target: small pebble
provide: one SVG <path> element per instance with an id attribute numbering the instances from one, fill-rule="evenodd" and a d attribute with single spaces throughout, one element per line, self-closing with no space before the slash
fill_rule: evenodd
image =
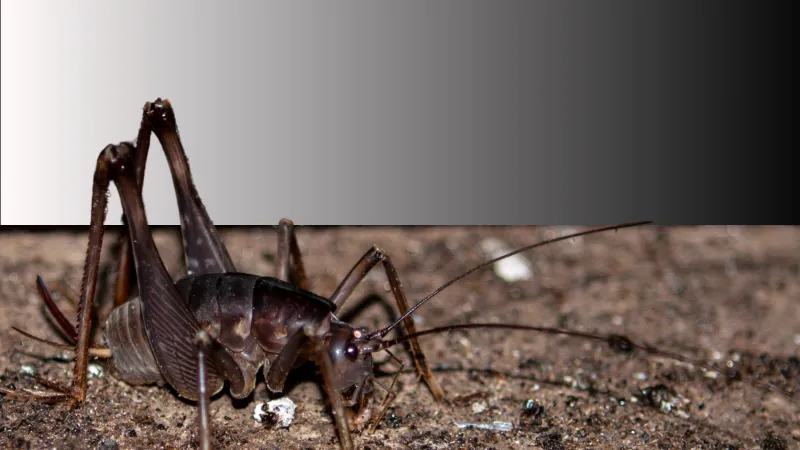
<path id="1" fill-rule="evenodd" d="M 25 375 L 31 376 L 35 376 L 36 370 L 34 366 L 30 364 L 23 364 L 20 368 L 20 372 Z"/>
<path id="2" fill-rule="evenodd" d="M 98 364 L 89 364 L 88 367 L 88 371 L 91 376 L 96 377 L 101 377 L 103 374 L 103 367 Z"/>
<path id="3" fill-rule="evenodd" d="M 486 403 L 484 402 L 476 402 L 472 404 L 472 410 L 475 414 L 479 414 L 485 411 L 487 407 Z"/>
<path id="4" fill-rule="evenodd" d="M 290 426 L 294 419 L 296 407 L 295 403 L 287 397 L 283 397 L 266 403 L 258 403 L 255 407 L 253 417 L 255 421 L 260 423 L 264 420 L 265 416 L 271 416 L 274 418 L 276 425 L 286 428 Z"/>
<path id="5" fill-rule="evenodd" d="M 98 449 L 101 450 L 117 450 L 118 446 L 117 442 L 113 439 L 109 438 L 105 439 L 103 439 L 98 445 Z"/>

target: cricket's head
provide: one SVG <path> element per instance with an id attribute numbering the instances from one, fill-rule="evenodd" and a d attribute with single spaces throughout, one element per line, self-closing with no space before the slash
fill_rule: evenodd
<path id="1" fill-rule="evenodd" d="M 343 322 L 333 321 L 329 330 L 325 337 L 325 344 L 332 364 L 334 388 L 344 393 L 346 397 L 356 397 L 370 392 L 372 387 L 371 380 L 374 365 L 371 351 L 360 351 L 360 347 L 366 343 L 368 337 L 366 331 L 360 328 L 355 328 Z M 348 398 L 353 402 L 359 400 L 355 398 Z"/>

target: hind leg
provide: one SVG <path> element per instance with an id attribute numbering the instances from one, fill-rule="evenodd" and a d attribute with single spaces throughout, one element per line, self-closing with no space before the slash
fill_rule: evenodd
<path id="1" fill-rule="evenodd" d="M 158 99 L 154 102 L 145 104 L 133 154 L 134 173 L 138 190 L 142 191 L 151 133 L 155 133 L 162 145 L 173 179 L 181 220 L 182 239 L 186 264 L 190 274 L 234 272 L 236 269 L 219 237 L 215 227 L 209 217 L 194 185 L 188 163 L 178 132 L 174 112 L 168 100 Z M 123 228 L 120 237 L 120 251 L 118 256 L 114 306 L 116 307 L 128 300 L 132 284 L 136 282 L 134 263 L 127 216 L 123 214 Z M 75 343 L 77 332 L 52 301 L 43 282 L 38 280 L 40 294 L 56 320 L 61 330 L 71 343 Z M 293 238 L 293 253 L 299 254 L 296 242 Z"/>
<path id="2" fill-rule="evenodd" d="M 99 156 L 94 178 L 89 240 L 80 295 L 77 328 L 63 330 L 75 339 L 76 355 L 73 383 L 70 388 L 55 389 L 59 392 L 37 392 L 26 395 L 22 392 L 1 388 L 0 393 L 16 397 L 23 396 L 49 402 L 68 401 L 74 405 L 84 401 L 86 389 L 86 376 L 90 344 L 91 310 L 95 296 L 103 239 L 108 187 L 114 170 L 125 175 L 119 181 L 124 182 L 124 187 L 118 186 L 127 198 L 124 202 L 126 229 L 140 238 L 138 242 L 128 238 L 122 252 L 120 266 L 124 267 L 138 245 L 142 257 L 159 261 L 148 261 L 142 267 L 137 263 L 137 270 L 145 270 L 146 280 L 139 279 L 141 294 L 146 296 L 140 286 L 144 280 L 147 288 L 172 280 L 157 269 L 164 269 L 155 248 L 142 248 L 141 237 L 152 243 L 141 204 L 141 189 L 151 130 L 156 133 L 165 151 L 172 173 L 180 211 L 185 254 L 189 273 L 227 272 L 235 269 L 210 220 L 192 182 L 186 158 L 178 135 L 174 116 L 169 102 L 160 100 L 146 105 L 136 148 L 129 144 L 107 147 Z M 117 291 L 117 302 L 124 302 L 130 282 L 129 271 L 122 271 Z M 186 327 L 194 329 L 193 317 L 186 317 Z M 137 215 L 138 224 L 129 224 L 131 212 Z M 172 299 L 172 292 L 148 293 L 152 295 L 166 295 Z M 126 158 L 123 163 L 117 158 L 124 153 Z M 155 309 L 160 309 L 160 302 L 154 302 Z M 154 318 L 155 323 L 162 319 Z"/>
<path id="3" fill-rule="evenodd" d="M 236 268 L 218 234 L 194 185 L 187 158 L 180 138 L 173 108 L 168 100 L 158 99 L 154 102 L 147 102 L 143 109 L 143 115 L 135 148 L 135 171 L 137 184 L 142 190 L 151 132 L 154 133 L 161 144 L 171 173 L 180 215 L 181 231 L 185 262 L 189 276 L 210 273 L 236 272 Z M 115 304 L 118 306 L 127 300 L 134 277 L 132 252 L 128 230 L 127 218 L 123 216 L 124 231 L 121 235 L 120 252 L 117 267 L 118 278 Z"/>
<path id="4" fill-rule="evenodd" d="M 76 356 L 72 384 L 69 388 L 50 386 L 55 392 L 22 390 L 18 391 L 0 387 L 0 393 L 16 398 L 24 397 L 47 403 L 67 402 L 73 407 L 85 400 L 88 361 L 90 344 L 91 311 L 96 291 L 104 229 L 104 223 L 107 206 L 107 194 L 109 185 L 108 160 L 102 156 L 108 153 L 104 151 L 98 161 L 94 176 L 89 238 L 79 299 L 77 328 L 69 328 L 65 330 L 74 338 Z M 43 282 L 39 281 L 39 288 L 45 298 L 50 298 Z M 59 314 L 61 318 L 60 323 L 70 324 Z"/>

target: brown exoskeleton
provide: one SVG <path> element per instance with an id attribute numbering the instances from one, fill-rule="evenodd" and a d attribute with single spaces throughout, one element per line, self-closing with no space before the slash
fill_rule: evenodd
<path id="1" fill-rule="evenodd" d="M 102 150 L 95 172 L 89 244 L 80 296 L 79 322 L 76 329 L 57 309 L 41 279 L 37 280 L 42 296 L 66 335 L 75 340 L 76 360 L 73 384 L 68 389 L 49 383 L 51 392 L 0 389 L 6 396 L 29 397 L 48 402 L 80 403 L 85 400 L 88 356 L 109 356 L 122 380 L 134 384 L 158 383 L 171 385 L 183 398 L 198 401 L 201 446 L 211 448 L 208 397 L 221 390 L 227 380 L 232 397 L 245 398 L 254 390 L 257 372 L 262 369 L 269 389 L 280 393 L 292 368 L 308 359 L 320 366 L 342 447 L 352 449 L 351 422 L 371 419 L 349 411 L 370 413 L 368 402 L 373 391 L 372 354 L 409 340 L 415 365 L 438 402 L 445 394 L 432 374 L 416 336 L 461 328 L 500 328 L 530 330 L 569 335 L 604 341 L 620 351 L 639 350 L 684 361 L 688 359 L 643 345 L 619 335 L 603 336 L 557 329 L 521 325 L 481 324 L 456 325 L 417 332 L 410 315 L 439 292 L 462 278 L 505 257 L 552 242 L 604 230 L 633 226 L 641 223 L 599 228 L 531 245 L 489 261 L 448 282 L 410 308 L 391 259 L 378 248 L 370 248 L 328 299 L 308 291 L 301 254 L 291 221 L 280 222 L 276 277 L 272 278 L 239 273 L 221 241 L 194 187 L 171 107 L 166 100 L 147 104 L 136 144 L 124 143 Z M 158 253 L 146 220 L 141 192 L 151 131 L 155 133 L 164 148 L 172 174 L 179 207 L 187 276 L 173 283 Z M 90 314 L 95 294 L 104 228 L 107 192 L 110 181 L 116 184 L 123 206 L 129 237 L 123 244 L 116 308 L 105 322 L 106 348 L 91 347 L 89 340 Z M 368 272 L 382 263 L 402 317 L 389 326 L 370 333 L 338 320 L 336 314 Z M 141 297 L 128 300 L 128 267 L 133 260 Z M 407 335 L 391 341 L 383 338 L 402 323 Z M 379 409 L 382 414 L 392 397 L 389 393 Z"/>

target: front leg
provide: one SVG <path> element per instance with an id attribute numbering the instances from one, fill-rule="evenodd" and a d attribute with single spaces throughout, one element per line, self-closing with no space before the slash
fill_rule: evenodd
<path id="1" fill-rule="evenodd" d="M 273 392 L 279 392 L 283 390 L 284 384 L 302 349 L 308 347 L 312 349 L 312 357 L 321 372 L 325 388 L 331 408 L 340 442 L 343 450 L 350 450 L 354 449 L 348 421 L 349 414 L 341 393 L 335 387 L 334 379 L 335 375 L 328 351 L 324 344 L 324 336 L 320 330 L 321 326 L 309 324 L 292 335 L 273 362 L 265 376 L 268 389 Z"/>
<path id="2" fill-rule="evenodd" d="M 339 438 L 342 450 L 355 450 L 348 422 L 348 415 L 341 393 L 336 389 L 334 381 L 335 375 L 332 362 L 327 349 L 324 344 L 323 336 L 319 333 L 319 328 L 313 325 L 307 325 L 302 331 L 308 338 L 314 351 L 314 358 L 321 372 L 326 392 L 331 405 L 331 409 Z"/>

